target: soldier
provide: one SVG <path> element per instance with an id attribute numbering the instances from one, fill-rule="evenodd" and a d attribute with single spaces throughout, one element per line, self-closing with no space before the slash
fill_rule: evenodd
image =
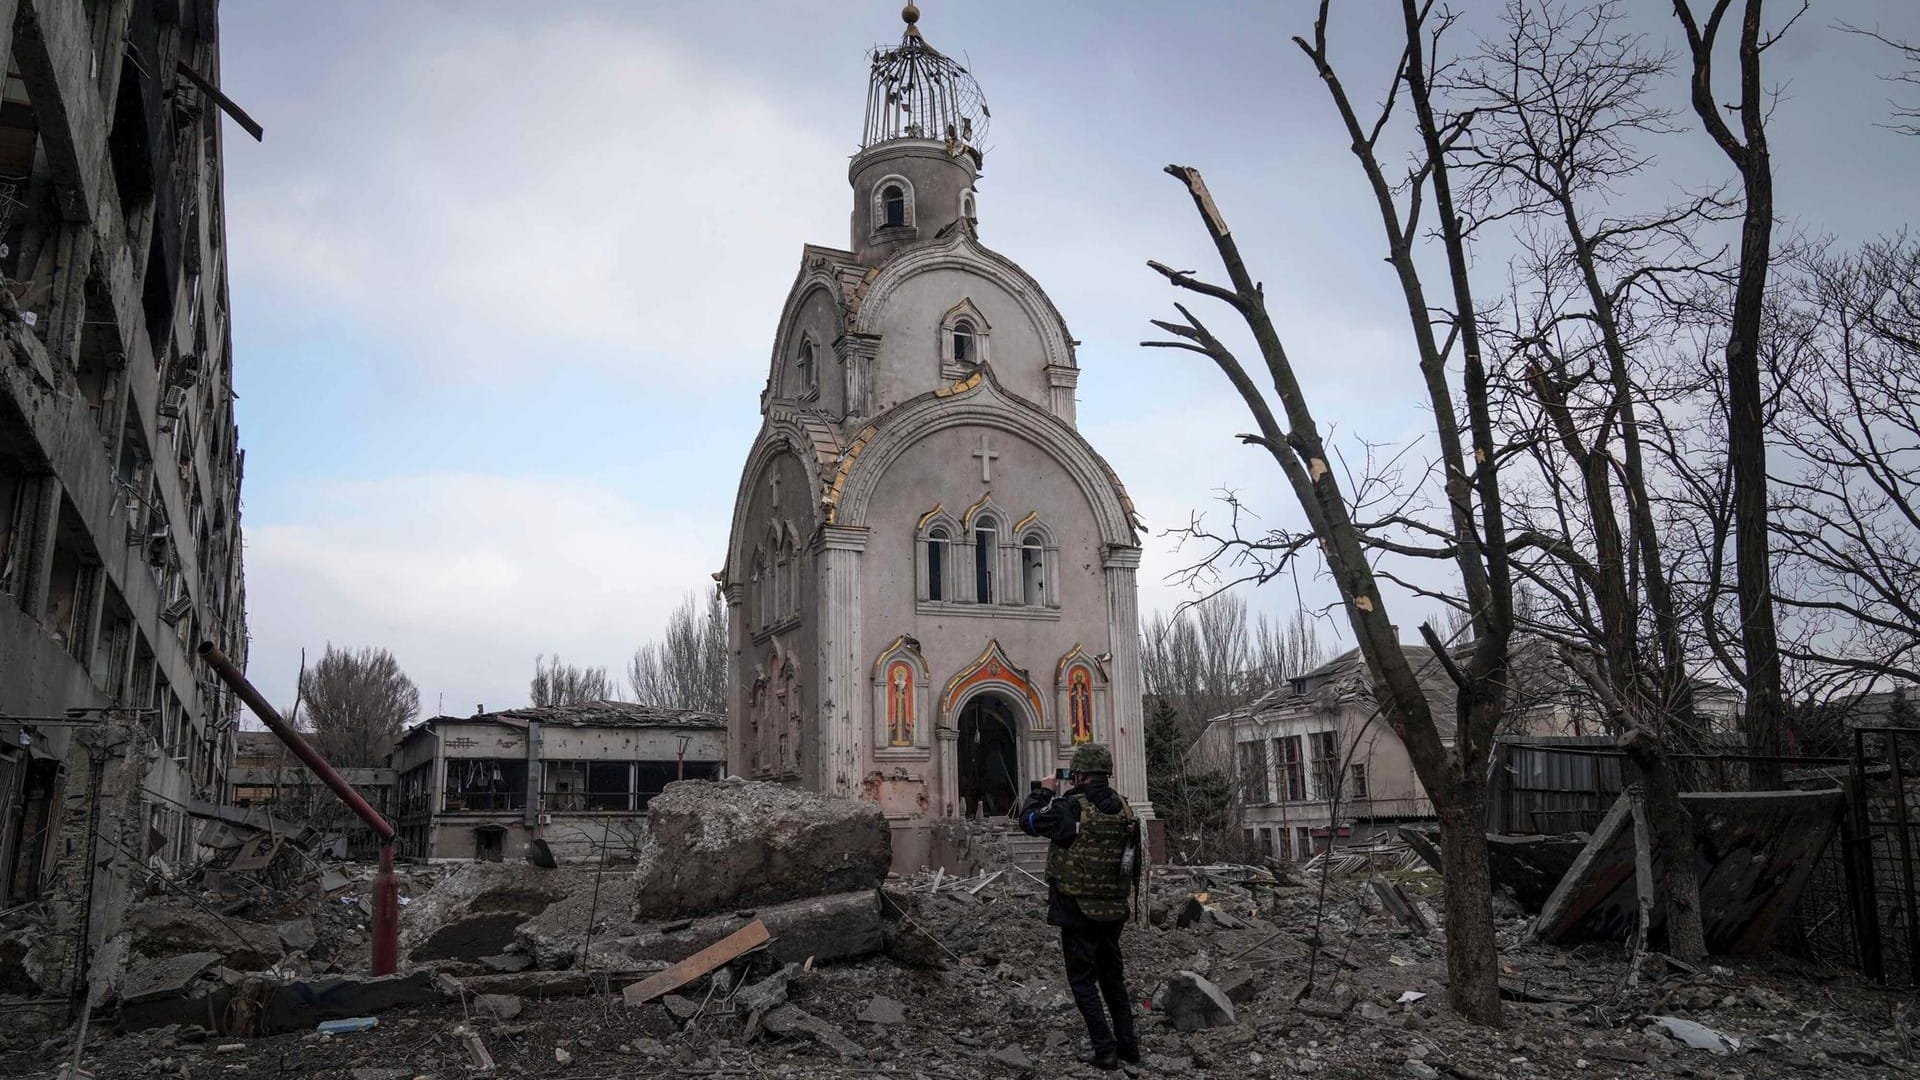
<path id="1" fill-rule="evenodd" d="M 1070 765 L 1071 788 L 1060 794 L 1056 778 L 1036 782 L 1018 816 L 1024 832 L 1051 840 L 1048 863 L 1049 923 L 1060 927 L 1067 978 L 1089 1033 L 1093 1056 L 1083 1062 L 1105 1070 L 1117 1069 L 1120 1062 L 1139 1063 L 1140 1056 L 1119 944 L 1142 863 L 1138 823 L 1126 801 L 1109 786 L 1113 758 L 1105 745 L 1090 743 L 1077 747 Z"/>

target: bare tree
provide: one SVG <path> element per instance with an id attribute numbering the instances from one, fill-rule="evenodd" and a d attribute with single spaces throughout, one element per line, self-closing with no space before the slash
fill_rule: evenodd
<path id="1" fill-rule="evenodd" d="M 708 592 L 705 606 L 700 605 L 696 594 L 690 593 L 669 617 L 661 640 L 640 645 L 628 664 L 628 680 L 636 700 L 646 705 L 720 712 L 725 711 L 727 642 L 728 630 L 721 592 L 716 588 Z"/>
<path id="2" fill-rule="evenodd" d="M 1250 622 L 1246 598 L 1231 592 L 1220 592 L 1183 607 L 1172 615 L 1156 611 L 1142 629 L 1142 667 L 1146 695 L 1172 707 L 1181 734 L 1189 741 L 1198 737 L 1205 722 L 1240 706 L 1317 664 L 1321 658 L 1317 637 L 1310 618 L 1302 611 L 1283 624 L 1264 614 Z"/>
<path id="3" fill-rule="evenodd" d="M 1217 537 L 1261 579 L 1316 549 L 1341 596 L 1350 626 L 1382 699 L 1382 713 L 1403 743 L 1439 817 L 1444 860 L 1449 999 L 1455 1011 L 1476 1023 L 1501 1023 L 1484 823 L 1486 760 L 1504 710 L 1511 613 L 1510 547 L 1499 480 L 1502 449 L 1496 442 L 1463 219 L 1454 199 L 1451 159 L 1469 118 L 1441 116 L 1431 89 L 1438 65 L 1428 51 L 1452 17 L 1429 18 L 1430 3 L 1402 0 L 1404 44 L 1380 113 L 1371 123 L 1361 121 L 1330 57 L 1327 41 L 1330 2 L 1322 0 L 1311 41 L 1295 38 L 1327 89 L 1378 209 L 1390 263 L 1401 287 L 1426 407 L 1432 416 L 1445 509 L 1438 524 L 1407 512 L 1358 521 L 1264 298 L 1219 208 L 1196 168 L 1168 166 L 1189 192 L 1228 276 L 1224 286 L 1157 263 L 1148 264 L 1177 287 L 1224 303 L 1245 322 L 1260 350 L 1279 407 L 1264 394 L 1232 350 L 1184 305 L 1175 304 L 1181 320 L 1154 322 L 1173 339 L 1144 344 L 1199 352 L 1217 365 L 1239 393 L 1258 429 L 1240 438 L 1273 457 L 1311 528 L 1304 533 L 1281 530 L 1261 538 Z M 1430 625 L 1420 630 L 1458 690 L 1451 742 L 1445 737 L 1387 610 L 1373 561 L 1385 553 L 1452 561 L 1473 615 L 1473 644 L 1464 658 L 1451 657 Z M 1413 165 L 1408 175 L 1389 177 L 1379 144 L 1403 93 L 1413 115 Z M 1432 303 L 1416 252 L 1423 211 L 1432 198 L 1448 305 Z M 1462 377 L 1457 388 L 1450 372 L 1456 361 Z"/>
<path id="4" fill-rule="evenodd" d="M 320 752 L 339 767 L 374 767 L 384 762 L 401 730 L 419 711 L 418 687 L 403 673 L 390 651 L 370 646 L 355 650 L 337 649 L 329 643 L 321 659 L 301 675 L 298 691 Z"/>
<path id="5" fill-rule="evenodd" d="M 1545 505 L 1511 504 L 1515 522 L 1542 539 L 1524 549 L 1520 570 L 1560 598 L 1558 620 L 1522 622 L 1576 646 L 1561 654 L 1594 689 L 1640 776 L 1665 894 L 1670 951 L 1692 961 L 1705 955 L 1691 828 L 1663 747 L 1673 721 L 1693 726 L 1682 624 L 1650 495 L 1639 417 L 1646 367 L 1640 349 L 1656 326 L 1663 293 L 1711 273 L 1714 259 L 1695 252 L 1691 236 L 1701 225 L 1723 215 L 1717 193 L 1648 214 L 1622 216 L 1612 210 L 1614 186 L 1650 164 L 1644 141 L 1672 130 L 1653 93 L 1670 61 L 1618 27 L 1618 9 L 1608 2 L 1573 10 L 1532 0 L 1511 0 L 1501 33 L 1447 87 L 1476 118 L 1472 148 L 1465 153 L 1479 223 L 1510 221 L 1530 247 L 1516 268 L 1514 328 L 1496 336 L 1513 367 L 1511 405 L 1522 433 L 1514 442 L 1538 465 Z"/>
<path id="6" fill-rule="evenodd" d="M 1773 482 L 1784 494 L 1773 524 L 1785 564 L 1795 572 L 1777 591 L 1777 603 L 1807 620 L 1803 633 L 1784 647 L 1789 657 L 1831 668 L 1843 681 L 1875 676 L 1920 681 L 1920 245 L 1902 235 L 1844 255 L 1820 253 L 1803 258 L 1779 314 L 1774 378 L 1783 402 L 1776 425 L 1781 451 Z"/>
<path id="7" fill-rule="evenodd" d="M 531 706 L 541 707 L 602 701 L 611 698 L 612 691 L 606 668 L 564 664 L 557 653 L 549 660 L 544 653 L 536 656 L 535 672 L 530 682 Z"/>
<path id="8" fill-rule="evenodd" d="M 1920 45 L 1910 41 L 1891 38 L 1878 32 L 1841 23 L 1841 30 L 1872 39 L 1896 53 L 1905 66 L 1903 70 L 1884 77 L 1886 81 L 1920 87 Z M 1908 135 L 1920 135 L 1920 104 L 1907 104 L 1896 101 L 1891 106 L 1893 122 L 1887 125 L 1893 130 Z"/>
<path id="9" fill-rule="evenodd" d="M 1772 250 L 1774 204 L 1766 122 L 1768 111 L 1762 84 L 1762 55 L 1787 29 L 1768 36 L 1763 25 L 1764 0 L 1744 0 L 1737 40 L 1738 101 L 1724 108 L 1715 96 L 1714 65 L 1725 18 L 1735 0 L 1714 0 L 1703 21 L 1695 15 L 1693 0 L 1673 0 L 1675 13 L 1684 28 L 1691 64 L 1691 104 L 1704 128 L 1738 172 L 1743 195 L 1742 227 L 1733 288 L 1731 318 L 1725 329 L 1724 364 L 1727 470 L 1731 483 L 1731 514 L 1741 646 L 1740 663 L 1745 698 L 1743 724 L 1749 752 L 1763 757 L 1780 755 L 1784 711 L 1780 651 L 1772 598 L 1766 432 L 1760 352 Z M 1778 787 L 1783 773 L 1778 762 L 1755 761 L 1749 773 L 1755 789 Z M 1787 27 L 1807 9 L 1803 2 Z"/>

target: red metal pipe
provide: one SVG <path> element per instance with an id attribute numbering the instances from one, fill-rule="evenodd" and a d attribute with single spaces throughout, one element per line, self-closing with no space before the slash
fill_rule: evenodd
<path id="1" fill-rule="evenodd" d="M 379 874 L 375 878 L 372 953 L 373 975 L 387 975 L 396 971 L 398 927 L 397 881 L 393 866 L 393 846 L 396 834 L 392 825 L 353 786 L 290 725 L 217 646 L 211 641 L 200 644 L 197 654 L 217 673 L 267 726 L 330 789 L 375 832 L 381 841 Z"/>

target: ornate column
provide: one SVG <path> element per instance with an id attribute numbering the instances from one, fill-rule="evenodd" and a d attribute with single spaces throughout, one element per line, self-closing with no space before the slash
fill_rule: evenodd
<path id="1" fill-rule="evenodd" d="M 1141 818 L 1150 818 L 1153 810 L 1147 798 L 1136 572 L 1142 556 L 1139 548 L 1109 547 L 1104 561 L 1109 613 L 1111 662 L 1109 694 L 1113 732 L 1110 748 L 1115 762 L 1114 786 L 1129 798 Z"/>
<path id="2" fill-rule="evenodd" d="M 1079 373 L 1077 368 L 1061 365 L 1049 365 L 1046 369 L 1049 391 L 1049 410 L 1069 425 L 1076 426 L 1076 405 L 1075 394 Z"/>
<path id="3" fill-rule="evenodd" d="M 854 333 L 849 332 L 834 343 L 834 348 L 842 367 L 847 417 L 867 417 L 872 415 L 872 366 L 880 340 L 878 335 Z"/>
<path id="4" fill-rule="evenodd" d="M 863 747 L 867 726 L 861 721 L 863 691 L 860 632 L 861 596 L 860 583 L 861 557 L 870 531 L 864 527 L 824 525 L 816 545 L 822 601 L 822 619 L 818 636 L 819 657 L 814 676 L 818 694 L 816 759 L 811 765 L 816 782 L 806 785 L 831 794 L 851 795 L 861 783 Z"/>
<path id="5" fill-rule="evenodd" d="M 958 745 L 958 732 L 956 727 L 943 725 L 937 729 L 937 751 L 938 789 L 936 793 L 937 816 L 948 818 L 959 817 L 957 767 Z"/>
<path id="6" fill-rule="evenodd" d="M 751 731 L 748 709 L 748 689 L 752 676 L 746 648 L 749 638 L 744 607 L 746 592 L 744 584 L 726 579 L 721 587 L 726 606 L 729 632 L 728 683 L 726 691 L 727 749 L 727 773 L 750 777 L 748 747 Z"/>

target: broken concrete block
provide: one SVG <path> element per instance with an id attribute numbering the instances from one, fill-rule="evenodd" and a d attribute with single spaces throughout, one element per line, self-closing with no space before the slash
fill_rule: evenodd
<path id="1" fill-rule="evenodd" d="M 418 971 L 403 975 L 377 976 L 342 975 L 280 983 L 269 981 L 258 1023 L 262 1034 L 309 1029 L 317 1020 L 356 1017 L 409 1005 L 438 1004 L 444 1000 L 432 972 Z"/>
<path id="2" fill-rule="evenodd" d="M 661 1000 L 666 1011 L 678 1022 L 685 1023 L 700 1013 L 701 1005 L 687 997 L 676 994 L 667 994 Z"/>
<path id="3" fill-rule="evenodd" d="M 136 1005 L 164 998 L 186 996 L 190 986 L 206 972 L 220 963 L 220 954 L 211 952 L 197 952 L 159 959 L 133 962 L 126 973 L 120 993 L 121 1002 Z"/>
<path id="4" fill-rule="evenodd" d="M 886 925 L 878 890 L 862 890 L 758 908 L 758 918 L 772 935 L 766 951 L 780 963 L 829 962 L 858 958 L 880 952 L 885 946 Z M 668 930 L 672 923 L 643 929 L 640 933 L 621 940 L 620 950 L 635 960 L 678 962 L 743 926 L 737 913 L 685 921 L 683 930 Z"/>
<path id="5" fill-rule="evenodd" d="M 310 919 L 297 919 L 281 923 L 275 928 L 283 948 L 289 952 L 303 952 L 313 948 L 319 942 Z"/>
<path id="6" fill-rule="evenodd" d="M 1015 1043 L 1001 1048 L 991 1053 L 989 1057 L 997 1061 L 1019 1070 L 1027 1070 L 1032 1068 L 1033 1063 L 1022 1047 Z"/>
<path id="7" fill-rule="evenodd" d="M 1671 1037 L 1694 1049 L 1704 1050 L 1717 1055 L 1724 1055 L 1736 1052 L 1740 1049 L 1740 1041 L 1691 1020 L 1669 1016 L 1652 1016 L 1651 1020 L 1654 1026 Z"/>
<path id="8" fill-rule="evenodd" d="M 1244 1005 L 1252 1002 L 1260 990 L 1262 983 L 1251 969 L 1235 969 L 1223 972 L 1216 981 L 1216 985 L 1220 990 L 1233 1004 Z"/>
<path id="9" fill-rule="evenodd" d="M 493 911 L 470 916 L 447 923 L 413 949 L 410 956 L 415 962 L 440 959 L 476 960 L 501 954 L 515 941 L 515 930 L 531 916 L 515 911 Z"/>
<path id="10" fill-rule="evenodd" d="M 789 963 L 783 966 L 780 970 L 756 983 L 743 987 L 734 997 L 735 1008 L 744 1011 L 766 1013 L 787 1001 L 790 982 L 793 975 L 798 969 L 797 965 Z"/>
<path id="11" fill-rule="evenodd" d="M 761 1016 L 761 1022 L 767 1032 L 779 1036 L 807 1036 L 831 1048 L 844 1059 L 857 1059 L 865 1056 L 864 1050 L 833 1026 L 788 1002 Z"/>
<path id="12" fill-rule="evenodd" d="M 890 1025 L 904 1023 L 906 1018 L 904 1005 L 895 999 L 883 996 L 874 996 L 864 1005 L 856 1019 L 863 1022 L 879 1025 Z"/>
<path id="13" fill-rule="evenodd" d="M 523 1011 L 523 999 L 516 995 L 488 993 L 477 996 L 474 1005 L 477 1014 L 499 1020 L 512 1020 Z"/>
<path id="14" fill-rule="evenodd" d="M 723 782 L 686 781 L 669 784 L 648 806 L 649 840 L 636 865 L 635 917 L 645 919 L 707 913 L 877 887 L 884 880 L 891 861 L 890 831 L 878 805 L 862 800 L 832 797 L 767 783 L 731 780 Z"/>
<path id="15" fill-rule="evenodd" d="M 1217 985 L 1194 972 L 1182 970 L 1170 977 L 1155 998 L 1155 1006 L 1166 1015 L 1169 1024 L 1179 1031 L 1190 1032 L 1234 1024 L 1236 1020 L 1233 1004 Z"/>
<path id="16" fill-rule="evenodd" d="M 131 936 L 131 953 L 138 957 L 161 958 L 210 951 L 220 954 L 223 965 L 237 971 L 256 971 L 271 968 L 284 952 L 275 929 L 234 917 L 220 917 L 166 898 L 136 905 L 126 912 L 125 925 Z"/>
<path id="17" fill-rule="evenodd" d="M 515 973 L 525 971 L 533 965 L 533 960 L 525 953 L 508 953 L 481 958 L 481 963 L 493 971 L 503 973 Z"/>

